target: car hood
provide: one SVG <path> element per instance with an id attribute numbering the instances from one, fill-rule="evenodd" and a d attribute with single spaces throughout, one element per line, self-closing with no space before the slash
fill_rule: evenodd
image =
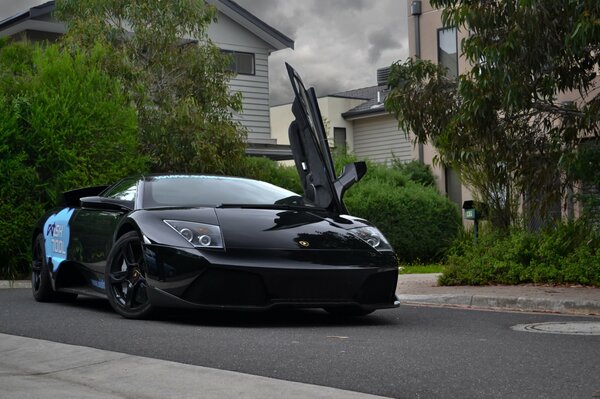
<path id="1" fill-rule="evenodd" d="M 351 228 L 364 226 L 365 225 L 349 218 L 318 212 L 298 210 L 261 209 L 237 208 L 217 208 L 216 213 L 224 240 L 226 249 L 254 249 L 303 250 L 373 250 L 370 246 L 347 230 Z"/>

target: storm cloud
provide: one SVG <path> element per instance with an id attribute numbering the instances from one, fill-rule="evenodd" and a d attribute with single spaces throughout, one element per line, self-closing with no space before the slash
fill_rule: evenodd
<path id="1" fill-rule="evenodd" d="M 390 65 L 395 61 L 408 57 L 407 18 L 407 2 L 402 0 L 237 0 L 238 4 L 291 38 L 295 41 L 295 50 L 284 50 L 273 53 L 269 59 L 270 71 L 271 104 L 275 105 L 291 101 L 291 94 L 284 67 L 284 62 L 288 62 L 300 72 L 307 85 L 314 86 L 319 96 L 376 84 L 376 69 Z"/>
<path id="2" fill-rule="evenodd" d="M 376 69 L 386 66 L 399 59 L 404 59 L 408 56 L 407 21 L 407 0 L 235 0 L 238 4 L 295 41 L 295 50 L 288 49 L 275 52 L 269 57 L 270 73 L 271 105 L 281 104 L 291 101 L 291 92 L 283 63 L 288 62 L 300 72 L 307 85 L 314 86 L 319 96 L 376 84 Z M 42 4 L 46 0 L 0 0 L 0 20 L 13 15 L 35 5 Z"/>

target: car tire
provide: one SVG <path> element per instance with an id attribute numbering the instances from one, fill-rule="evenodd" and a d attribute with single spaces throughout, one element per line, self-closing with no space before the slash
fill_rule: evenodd
<path id="1" fill-rule="evenodd" d="M 333 316 L 340 317 L 359 317 L 368 315 L 374 312 L 374 310 L 369 310 L 356 306 L 338 306 L 334 307 L 328 307 L 324 309 Z"/>
<path id="2" fill-rule="evenodd" d="M 147 294 L 148 286 L 146 279 L 146 272 L 142 244 L 137 232 L 128 232 L 119 238 L 115 243 L 109 254 L 105 270 L 105 280 L 106 294 L 113 309 L 123 317 L 133 319 L 143 319 L 149 317 L 153 309 Z"/>
<path id="3" fill-rule="evenodd" d="M 34 242 L 32 250 L 32 272 L 31 276 L 32 292 L 34 299 L 39 302 L 73 301 L 77 298 L 77 294 L 57 292 L 53 290 L 50 273 L 46 259 L 43 234 L 39 233 Z"/>

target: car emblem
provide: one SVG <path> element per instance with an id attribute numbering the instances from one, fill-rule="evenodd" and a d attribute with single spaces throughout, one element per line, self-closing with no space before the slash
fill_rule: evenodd
<path id="1" fill-rule="evenodd" d="M 309 247 L 309 242 L 303 240 L 299 240 L 301 241 L 298 241 L 299 245 L 303 247 Z"/>

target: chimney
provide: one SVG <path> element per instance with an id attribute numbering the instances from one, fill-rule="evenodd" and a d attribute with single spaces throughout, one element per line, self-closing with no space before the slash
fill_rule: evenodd
<path id="1" fill-rule="evenodd" d="M 386 86 L 388 85 L 388 81 L 390 69 L 390 67 L 384 67 L 386 68 L 381 68 L 377 69 L 377 85 L 380 86 Z"/>

